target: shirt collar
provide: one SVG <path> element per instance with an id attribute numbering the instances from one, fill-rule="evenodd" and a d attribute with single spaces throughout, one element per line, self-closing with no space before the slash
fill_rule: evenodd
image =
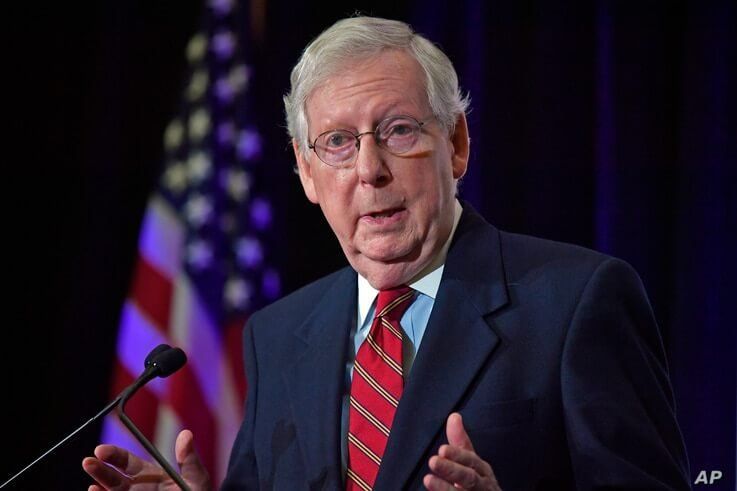
<path id="1" fill-rule="evenodd" d="M 437 294 L 444 269 L 444 265 L 448 250 L 461 216 L 462 212 L 462 207 L 456 198 L 454 206 L 454 220 L 452 229 L 446 241 L 441 249 L 432 261 L 410 281 L 409 286 L 434 300 Z M 374 289 L 365 278 L 358 274 L 358 326 L 361 327 L 364 323 L 378 294 L 378 290 Z"/>

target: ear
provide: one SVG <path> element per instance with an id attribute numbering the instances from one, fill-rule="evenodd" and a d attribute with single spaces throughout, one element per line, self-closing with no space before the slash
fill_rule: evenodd
<path id="1" fill-rule="evenodd" d="M 319 200 L 316 192 L 310 164 L 304 156 L 296 139 L 292 139 L 292 143 L 293 149 L 297 163 L 298 174 L 306 196 L 311 203 L 318 204 Z"/>
<path id="2" fill-rule="evenodd" d="M 457 119 L 454 132 L 451 136 L 450 140 L 453 148 L 451 159 L 454 179 L 459 179 L 465 175 L 467 169 L 470 151 L 470 142 L 465 114 L 461 114 Z"/>

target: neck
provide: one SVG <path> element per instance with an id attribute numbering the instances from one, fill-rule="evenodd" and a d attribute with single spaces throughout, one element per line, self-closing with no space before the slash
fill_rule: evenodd
<path id="1" fill-rule="evenodd" d="M 360 276 L 367 280 L 370 285 L 377 290 L 388 289 L 403 284 L 408 285 L 421 279 L 444 264 L 448 250 L 462 213 L 462 208 L 459 202 L 455 199 L 453 218 L 449 232 L 434 254 L 429 255 L 426 261 L 415 265 L 410 261 L 400 261 L 389 264 L 382 264 L 378 267 L 367 268 L 362 271 L 354 266 Z"/>

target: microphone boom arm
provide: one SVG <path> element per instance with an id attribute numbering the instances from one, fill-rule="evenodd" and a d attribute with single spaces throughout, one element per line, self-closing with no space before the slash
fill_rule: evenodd
<path id="1" fill-rule="evenodd" d="M 178 486 L 184 491 L 191 491 L 190 487 L 185 483 L 183 479 L 163 456 L 159 452 L 155 447 L 141 432 L 124 412 L 126 403 L 137 391 L 141 387 L 157 374 L 152 369 L 150 377 L 142 377 L 134 384 L 127 389 L 121 396 L 117 402 L 116 412 L 119 418 L 128 429 L 144 447 L 155 459 Z"/>
<path id="2" fill-rule="evenodd" d="M 129 430 L 162 467 L 178 486 L 184 491 L 191 491 L 191 489 L 167 461 L 141 432 L 124 412 L 125 404 L 138 390 L 155 377 L 167 377 L 183 366 L 186 362 L 186 354 L 180 349 L 171 347 L 165 344 L 161 344 L 152 350 L 145 359 L 145 370 L 136 380 L 98 413 L 48 450 L 39 457 L 9 479 L 0 485 L 0 489 L 3 488 L 89 425 L 117 408 L 117 413 L 119 418 Z"/>

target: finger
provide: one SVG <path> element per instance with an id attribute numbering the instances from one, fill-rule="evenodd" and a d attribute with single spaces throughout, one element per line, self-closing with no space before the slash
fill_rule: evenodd
<path id="1" fill-rule="evenodd" d="M 168 477 L 161 468 L 149 462 L 122 448 L 107 444 L 97 445 L 94 451 L 95 457 L 83 460 L 83 467 L 88 474 L 106 489 L 127 490 L 135 483 L 159 483 L 165 481 Z"/>
<path id="2" fill-rule="evenodd" d="M 194 445 L 194 434 L 189 430 L 182 430 L 177 437 L 175 445 L 175 455 L 183 477 L 190 483 L 200 486 L 204 489 L 209 489 L 209 474 L 199 458 Z"/>
<path id="3" fill-rule="evenodd" d="M 127 475 L 135 475 L 141 472 L 147 467 L 153 467 L 150 463 L 138 457 L 125 449 L 112 445 L 107 444 L 97 445 L 94 452 L 95 457 L 105 463 L 115 467 Z"/>
<path id="4" fill-rule="evenodd" d="M 473 468 L 465 466 L 451 460 L 437 456 L 433 456 L 429 462 L 429 467 L 433 474 L 439 478 L 449 483 L 457 484 L 464 489 L 481 489 L 481 485 L 484 480 Z"/>
<path id="5" fill-rule="evenodd" d="M 480 457 L 475 452 L 451 445 L 442 445 L 438 451 L 438 455 L 443 458 L 453 461 L 463 466 L 470 467 L 482 477 L 495 477 L 491 465 Z"/>
<path id="6" fill-rule="evenodd" d="M 475 451 L 470 438 L 463 425 L 462 417 L 459 413 L 455 412 L 450 414 L 447 420 L 446 427 L 446 433 L 449 444 L 468 450 Z"/>
<path id="7" fill-rule="evenodd" d="M 103 491 L 106 489 L 126 489 L 125 485 L 129 479 L 114 468 L 107 465 L 102 461 L 96 458 L 88 457 L 82 461 L 82 466 L 86 473 L 99 484 L 88 487 L 88 491 Z"/>
<path id="8" fill-rule="evenodd" d="M 423 479 L 423 484 L 428 491 L 446 491 L 454 489 L 454 486 L 446 481 L 432 474 L 426 474 Z"/>

